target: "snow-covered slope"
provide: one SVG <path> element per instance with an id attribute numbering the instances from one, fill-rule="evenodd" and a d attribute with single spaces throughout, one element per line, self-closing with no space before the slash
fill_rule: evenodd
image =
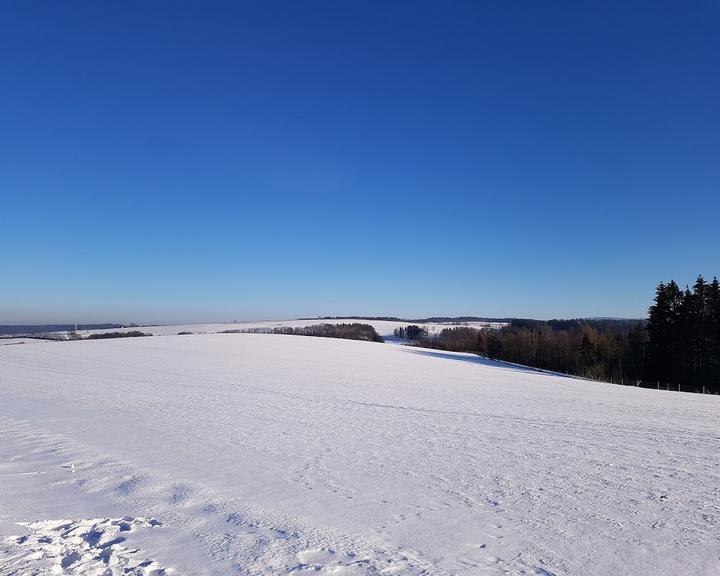
<path id="1" fill-rule="evenodd" d="M 340 319 L 293 319 L 289 320 L 255 321 L 228 323 L 175 325 L 153 325 L 115 329 L 103 329 L 80 331 L 84 335 L 106 332 L 125 332 L 137 330 L 157 336 L 176 335 L 180 332 L 190 332 L 194 334 L 210 334 L 232 330 L 245 330 L 258 328 L 293 327 L 300 327 L 326 323 L 362 323 L 372 325 L 380 335 L 386 338 L 392 337 L 395 329 L 407 326 L 410 322 L 376 320 Z M 437 333 L 443 329 L 460 325 L 479 329 L 496 328 L 501 327 L 505 323 L 481 322 L 469 322 L 461 324 L 443 323 L 422 323 L 431 335 Z"/>
<path id="2" fill-rule="evenodd" d="M 214 575 L 245 574 L 717 574 L 720 570 L 720 398 L 599 384 L 494 364 L 469 355 L 440 353 L 394 345 L 317 338 L 250 334 L 199 335 L 0 346 L 0 574 L 157 574 Z"/>

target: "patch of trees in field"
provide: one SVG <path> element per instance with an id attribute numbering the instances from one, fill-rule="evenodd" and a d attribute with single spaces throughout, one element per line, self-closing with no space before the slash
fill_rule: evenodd
<path id="1" fill-rule="evenodd" d="M 419 340 L 428 337 L 428 330 L 423 327 L 415 325 L 407 325 L 409 326 L 396 328 L 394 331 L 394 336 L 404 339 L 413 340 Z"/>
<path id="2" fill-rule="evenodd" d="M 468 327 L 446 328 L 436 335 L 419 334 L 415 337 L 406 336 L 420 346 L 451 351 L 470 352 L 491 358 L 598 380 L 649 387 L 697 392 L 720 393 L 720 287 L 716 278 L 709 284 L 700 276 L 692 289 L 681 290 L 674 281 L 658 285 L 654 304 L 650 307 L 648 320 L 513 320 L 500 330 L 480 330 Z M 407 335 L 412 327 L 407 326 L 403 333 Z"/>
<path id="3" fill-rule="evenodd" d="M 264 327 L 222 331 L 225 333 L 243 333 L 297 335 L 334 338 L 377 342 L 383 342 L 383 338 L 377 333 L 374 327 L 368 324 L 358 323 L 347 323 L 335 324 L 326 323 L 300 327 L 281 326 L 269 328 Z"/>
<path id="4" fill-rule="evenodd" d="M 114 332 L 96 333 L 90 334 L 82 339 L 94 340 L 99 339 L 111 339 L 118 338 L 139 337 L 152 336 L 152 334 L 146 333 L 141 331 L 133 330 L 135 331 L 121 332 Z"/>

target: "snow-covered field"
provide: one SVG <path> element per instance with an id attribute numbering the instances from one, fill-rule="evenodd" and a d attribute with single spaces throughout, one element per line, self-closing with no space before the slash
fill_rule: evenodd
<path id="1" fill-rule="evenodd" d="M 69 342 L 31 342 L 0 347 L 0 575 L 61 574 L 103 575 L 358 574 L 647 574 L 720 574 L 720 398 L 600 384 L 495 364 L 469 355 L 440 353 L 397 345 L 293 336 L 242 334 L 202 334 L 198 335 Z"/>
<path id="2" fill-rule="evenodd" d="M 401 327 L 405 327 L 411 322 L 403 321 L 366 320 L 350 319 L 293 319 L 291 320 L 256 321 L 245 322 L 204 324 L 170 325 L 153 325 L 114 329 L 102 329 L 79 331 L 79 334 L 86 336 L 93 333 L 114 332 L 125 332 L 137 330 L 157 336 L 176 335 L 180 332 L 190 332 L 194 334 L 212 334 L 230 330 L 269 329 L 277 327 L 301 327 L 326 323 L 334 324 L 341 323 L 360 323 L 372 325 L 381 336 L 392 340 L 394 330 Z M 463 326 L 481 329 L 498 329 L 506 324 L 501 322 L 475 322 L 453 323 L 420 323 L 431 334 L 438 334 L 442 329 Z"/>

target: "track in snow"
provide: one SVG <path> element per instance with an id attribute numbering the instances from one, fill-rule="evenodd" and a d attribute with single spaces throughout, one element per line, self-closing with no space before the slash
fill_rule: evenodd
<path id="1" fill-rule="evenodd" d="M 169 572 L 153 561 L 138 555 L 140 551 L 126 546 L 126 535 L 138 529 L 155 528 L 161 524 L 156 520 L 130 517 L 103 519 L 39 521 L 24 524 L 28 531 L 25 535 L 6 538 L 0 546 L 0 574 L 43 574 L 92 575 L 97 574 L 100 568 L 106 576 L 167 576 Z"/>

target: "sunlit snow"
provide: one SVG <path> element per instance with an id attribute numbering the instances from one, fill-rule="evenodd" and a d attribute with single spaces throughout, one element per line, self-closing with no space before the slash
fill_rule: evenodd
<path id="1" fill-rule="evenodd" d="M 443 353 L 397 345 L 294 336 L 210 333 L 76 342 L 34 342 L 0 348 L 0 574 L 218 575 L 241 574 L 716 574 L 720 572 L 720 398 L 589 382 L 495 363 L 466 354 Z"/>

